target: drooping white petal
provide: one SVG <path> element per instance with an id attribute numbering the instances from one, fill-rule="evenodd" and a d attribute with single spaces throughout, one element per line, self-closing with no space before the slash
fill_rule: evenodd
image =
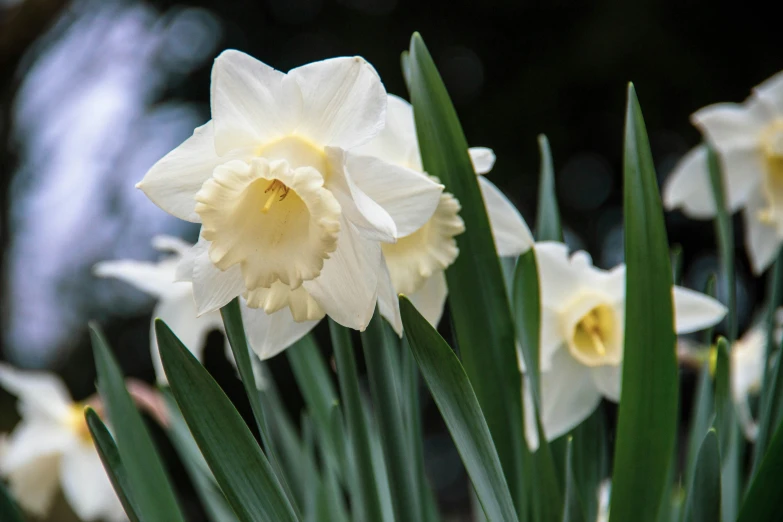
<path id="1" fill-rule="evenodd" d="M 751 196 L 743 213 L 745 232 L 745 243 L 752 270 L 755 275 L 759 275 L 770 265 L 777 255 L 780 246 L 781 240 L 773 223 L 762 222 L 759 217 L 767 205 L 760 191 Z"/>
<path id="2" fill-rule="evenodd" d="M 174 278 L 177 262 L 174 258 L 156 263 L 143 261 L 127 260 L 116 260 L 100 262 L 94 266 L 93 273 L 98 277 L 119 279 L 150 295 L 160 298 L 172 297 L 189 293 L 189 287 L 188 283 L 175 282 Z"/>
<path id="3" fill-rule="evenodd" d="M 753 89 L 755 95 L 769 108 L 771 112 L 778 116 L 783 115 L 783 73 L 778 73 L 766 80 L 761 84 Z"/>
<path id="4" fill-rule="evenodd" d="M 375 157 L 387 162 L 416 170 L 421 170 L 421 163 L 419 157 L 417 140 L 412 107 L 408 102 L 396 96 L 389 94 L 387 100 L 386 125 L 371 141 L 353 149 L 351 152 L 358 155 Z"/>
<path id="5" fill-rule="evenodd" d="M 367 239 L 385 242 L 394 242 L 399 235 L 394 219 L 385 209 L 368 195 L 354 182 L 352 174 L 347 167 L 348 155 L 343 149 L 328 147 L 326 151 L 329 164 L 330 175 L 325 185 L 332 193 L 340 204 L 343 214 L 358 230 Z"/>
<path id="6" fill-rule="evenodd" d="M 403 327 L 401 319 L 398 296 L 394 289 L 389 271 L 385 261 L 386 260 L 382 260 L 378 280 L 378 309 L 382 316 L 387 319 L 398 336 L 402 336 L 402 331 Z"/>
<path id="7" fill-rule="evenodd" d="M 565 349 L 557 351 L 553 356 L 551 370 L 540 373 L 541 395 L 542 402 L 540 415 L 546 438 L 551 440 L 566 433 L 578 425 L 592 413 L 600 401 L 601 396 L 593 381 L 590 369 L 577 362 Z M 534 418 L 525 414 L 525 429 L 530 449 L 537 449 L 539 439 L 534 434 L 536 430 Z M 525 407 L 526 412 L 531 409 L 526 402 Z"/>
<path id="8" fill-rule="evenodd" d="M 384 126 L 387 101 L 386 92 L 374 68 L 361 57 L 342 57 L 311 63 L 291 70 L 287 75 L 297 81 L 301 90 L 303 103 L 302 117 L 296 132 L 314 143 L 347 149 L 366 143 L 376 135 Z"/>
<path id="9" fill-rule="evenodd" d="M 474 170 L 477 174 L 482 175 L 491 171 L 496 160 L 496 156 L 494 152 L 491 148 L 483 147 L 473 147 L 468 150 Z"/>
<path id="10" fill-rule="evenodd" d="M 346 169 L 355 185 L 388 213 L 395 223 L 398 237 L 407 236 L 422 227 L 431 217 L 437 206 L 444 187 L 427 176 L 419 172 L 383 161 L 375 157 L 346 154 Z"/>
<path id="11" fill-rule="evenodd" d="M 122 509 L 96 450 L 92 444 L 83 443 L 62 456 L 60 470 L 60 481 L 64 496 L 75 513 L 84 521 L 94 521 Z"/>
<path id="12" fill-rule="evenodd" d="M 596 387 L 604 397 L 616 403 L 620 401 L 622 375 L 622 365 L 604 365 L 591 368 L 591 374 Z"/>
<path id="13" fill-rule="evenodd" d="M 727 312 L 727 308 L 715 299 L 704 294 L 679 286 L 673 286 L 673 292 L 675 319 L 675 329 L 678 334 L 691 333 L 715 325 L 723 319 Z"/>
<path id="14" fill-rule="evenodd" d="M 437 328 L 443 313 L 448 293 L 445 275 L 444 271 L 438 271 L 428 278 L 422 287 L 417 291 L 407 296 L 416 308 L 429 323 Z"/>
<path id="15" fill-rule="evenodd" d="M 53 454 L 29 462 L 26 466 L 20 467 L 9 472 L 2 473 L 7 477 L 13 498 L 25 511 L 42 518 L 47 515 L 57 492 L 58 482 L 58 469 L 61 455 Z"/>
<path id="16" fill-rule="evenodd" d="M 380 244 L 376 241 L 370 241 L 361 237 L 353 225 L 342 219 L 337 249 L 325 263 L 319 278 L 302 283 L 305 288 L 332 319 L 344 326 L 355 329 L 364 330 L 373 314 L 377 299 L 378 278 L 382 260 Z"/>
<path id="17" fill-rule="evenodd" d="M 197 253 L 195 257 L 192 274 L 193 286 L 193 294 L 196 304 L 198 315 L 217 310 L 245 291 L 245 285 L 239 265 L 234 265 L 224 271 L 217 268 L 210 259 L 208 251 L 210 242 L 201 238 L 194 248 Z"/>
<path id="18" fill-rule="evenodd" d="M 752 149 L 758 146 L 758 134 L 770 118 L 768 111 L 757 99 L 751 97 L 742 105 L 731 103 L 721 103 L 712 105 L 699 110 L 691 116 L 692 123 L 706 134 L 711 142 L 721 151 L 733 149 Z"/>
<path id="19" fill-rule="evenodd" d="M 211 111 L 215 127 L 214 148 L 221 156 L 232 150 L 258 147 L 281 138 L 294 130 L 301 119 L 303 109 L 302 94 L 295 80 L 244 53 L 234 50 L 226 50 L 217 57 L 212 68 L 211 97 Z"/>
<path id="20" fill-rule="evenodd" d="M 516 208 L 494 184 L 484 177 L 479 177 L 478 180 L 485 206 L 487 210 L 492 232 L 499 256 L 517 256 L 527 251 L 534 243 L 533 237 L 526 223 Z"/>
<path id="21" fill-rule="evenodd" d="M 214 168 L 232 158 L 220 158 L 215 152 L 213 126 L 211 121 L 195 130 L 192 136 L 153 165 L 137 185 L 158 207 L 183 220 L 199 223 L 201 218 L 195 213 L 195 196 L 205 181 L 210 178 Z"/>
<path id="22" fill-rule="evenodd" d="M 68 417 L 72 400 L 68 391 L 61 379 L 53 374 L 41 372 L 23 371 L 0 362 L 0 386 L 19 399 L 18 407 L 23 417 L 30 415 L 43 415 L 52 420 L 58 420 Z"/>
<path id="23" fill-rule="evenodd" d="M 0 471 L 4 476 L 18 469 L 25 468 L 41 458 L 53 455 L 59 455 L 71 450 L 78 441 L 74 434 L 65 425 L 50 419 L 32 416 L 25 416 L 21 422 L 17 425 L 8 438 L 4 452 L 0 461 Z"/>
<path id="24" fill-rule="evenodd" d="M 295 322 L 289 308 L 284 308 L 272 314 L 267 314 L 261 309 L 248 307 L 244 301 L 240 299 L 240 308 L 246 332 L 251 349 L 263 360 L 273 357 L 297 341 L 309 332 L 320 321 Z"/>

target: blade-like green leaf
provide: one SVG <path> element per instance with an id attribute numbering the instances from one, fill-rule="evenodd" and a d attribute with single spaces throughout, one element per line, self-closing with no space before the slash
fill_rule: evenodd
<path id="1" fill-rule="evenodd" d="M 120 459 L 126 469 L 127 481 L 132 492 L 133 505 L 140 519 L 146 522 L 184 522 L 173 488 L 165 470 L 157 450 L 131 397 L 126 389 L 123 376 L 118 365 L 97 325 L 91 322 L 90 331 L 98 378 L 98 388 L 107 408 L 109 420 L 114 430 L 116 443 Z"/>
<path id="2" fill-rule="evenodd" d="M 678 244 L 671 247 L 670 254 L 670 260 L 672 268 L 672 276 L 674 284 L 680 284 L 682 276 L 683 258 L 683 254 L 682 247 Z"/>
<path id="3" fill-rule="evenodd" d="M 603 411 L 600 407 L 587 419 L 583 422 L 572 432 L 573 438 L 572 448 L 573 454 L 571 465 L 580 497 L 585 521 L 593 521 L 598 511 L 598 493 L 601 482 L 608 473 L 607 429 Z"/>
<path id="4" fill-rule="evenodd" d="M 714 414 L 712 381 L 710 374 L 709 363 L 705 362 L 699 374 L 696 391 L 694 395 L 687 450 L 687 458 L 684 476 L 684 484 L 690 484 L 693 479 L 698 453 L 705 436 L 713 422 Z"/>
<path id="5" fill-rule="evenodd" d="M 0 519 L 4 522 L 25 522 L 19 509 L 11 496 L 10 492 L 6 488 L 4 483 L 0 480 Z"/>
<path id="6" fill-rule="evenodd" d="M 115 491 L 129 519 L 133 522 L 140 522 L 139 517 L 131 501 L 132 493 L 125 469 L 121 461 L 118 450 L 110 433 L 98 415 L 93 409 L 88 407 L 85 411 L 85 419 L 100 458 Z"/>
<path id="7" fill-rule="evenodd" d="M 715 430 L 711 429 L 704 438 L 698 453 L 695 471 L 688 496 L 686 512 L 690 515 L 685 519 L 694 522 L 717 522 L 721 520 L 721 462 L 717 436 Z"/>
<path id="8" fill-rule="evenodd" d="M 743 502 L 737 522 L 778 522 L 783 519 L 783 502 L 781 502 L 781 490 L 780 473 L 783 468 L 783 425 L 779 426 L 770 443 L 767 451 L 763 458 L 758 470 L 751 483 L 747 494 Z"/>
<path id="9" fill-rule="evenodd" d="M 536 222 L 536 241 L 554 241 L 563 242 L 563 237 L 559 210 L 556 196 L 553 164 L 549 141 L 545 135 L 539 134 L 538 140 L 541 158 L 540 169 L 538 203 Z"/>
<path id="10" fill-rule="evenodd" d="M 437 332 L 419 313 L 407 298 L 401 296 L 400 305 L 405 334 L 414 357 L 449 430 L 489 522 L 512 522 L 518 520 L 505 478 L 484 417 L 469 380 L 458 359 L 451 349 Z"/>
<path id="11" fill-rule="evenodd" d="M 707 277 L 704 290 L 704 293 L 710 297 L 717 298 L 717 276 L 715 273 L 711 273 Z M 706 328 L 703 333 L 703 341 L 706 346 L 711 346 L 714 335 L 714 326 Z"/>
<path id="12" fill-rule="evenodd" d="M 678 406 L 678 370 L 675 349 L 674 318 L 672 296 L 672 275 L 662 209 L 653 162 L 643 118 L 633 85 L 629 85 L 625 135 L 624 172 L 625 257 L 627 266 L 626 287 L 625 341 L 622 378 L 622 393 L 619 409 L 610 514 L 613 521 L 655 521 L 668 482 L 670 462 L 675 443 Z"/>
<path id="13" fill-rule="evenodd" d="M 356 469 L 355 477 L 356 482 L 354 515 L 354 520 L 384 521 L 375 474 L 372 464 L 372 455 L 368 428 L 362 408 L 357 369 L 349 330 L 336 324 L 330 318 L 329 323 L 330 333 L 337 366 L 339 384 L 344 407 L 347 429 L 353 453 L 352 462 Z"/>
<path id="14" fill-rule="evenodd" d="M 716 347 L 715 396 L 715 426 L 721 452 L 724 455 L 728 454 L 728 446 L 730 442 L 730 435 L 735 422 L 734 415 L 734 409 L 731 392 L 730 371 L 730 362 L 728 354 L 728 343 L 725 338 L 719 337 Z"/>
<path id="15" fill-rule="evenodd" d="M 727 294 L 727 306 L 728 310 L 727 323 L 727 335 L 729 343 L 733 343 L 737 336 L 736 295 L 734 264 L 734 252 L 733 225 L 728 207 L 728 202 L 719 160 L 715 150 L 707 143 L 707 153 L 708 169 L 716 210 L 715 226 L 720 255 L 721 273 L 723 281 Z"/>
<path id="16" fill-rule="evenodd" d="M 399 383 L 395 381 L 395 372 L 390 369 L 400 363 L 393 360 L 400 357 L 391 351 L 395 348 L 384 333 L 385 326 L 380 313 L 376 311 L 367 328 L 361 335 L 370 386 L 385 459 L 396 520 L 404 520 L 414 522 L 421 520 L 422 512 L 422 501 L 416 489 L 416 470 L 409 460 L 414 449 L 408 444 L 408 435 L 406 431 L 400 399 Z"/>
<path id="17" fill-rule="evenodd" d="M 300 522 L 286 496 L 270 465 L 248 427 L 221 388 L 197 360 L 162 321 L 157 319 L 154 324 L 164 369 L 174 396 L 199 448 L 237 517 L 244 522 Z"/>
<path id="18" fill-rule="evenodd" d="M 565 456 L 566 461 L 565 476 L 565 502 L 562 522 L 585 522 L 590 519 L 584 519 L 584 508 L 581 501 L 580 490 L 574 471 L 573 439 L 568 437 Z"/>
<path id="19" fill-rule="evenodd" d="M 276 476 L 294 509 L 298 515 L 299 511 L 296 500 L 290 488 L 284 470 L 280 467 L 278 454 L 274 441 L 269 434 L 269 428 L 255 381 L 252 365 L 250 348 L 245 333 L 239 305 L 239 297 L 235 298 L 220 310 L 226 333 L 236 364 L 239 374 L 249 400 L 267 458 Z"/>
<path id="20" fill-rule="evenodd" d="M 432 58 L 420 35 L 416 32 L 411 39 L 409 59 L 409 87 L 424 170 L 439 179 L 459 201 L 466 231 L 456 238 L 461 256 L 445 271 L 450 292 L 448 298 L 460 356 L 485 416 L 507 480 L 515 499 L 519 499 L 523 492 L 521 461 L 523 438 L 521 411 L 521 377 L 517 369 L 514 330 L 509 304 L 487 214 L 474 170 L 468 154 L 468 145 L 455 110 Z"/>

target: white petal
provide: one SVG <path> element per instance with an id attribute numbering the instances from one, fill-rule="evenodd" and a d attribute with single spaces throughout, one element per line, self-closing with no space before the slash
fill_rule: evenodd
<path id="1" fill-rule="evenodd" d="M 552 359 L 553 355 L 559 350 L 564 347 L 567 341 L 561 321 L 559 313 L 547 307 L 541 307 L 540 323 L 540 344 L 539 363 L 541 372 L 548 371 L 551 369 Z"/>
<path id="2" fill-rule="evenodd" d="M 25 511 L 40 517 L 47 515 L 57 492 L 58 480 L 58 469 L 60 461 L 60 455 L 50 455 L 31 462 L 26 466 L 14 470 L 6 474 L 9 484 L 11 493 L 13 497 Z"/>
<path id="3" fill-rule="evenodd" d="M 757 99 L 751 98 L 745 104 L 723 103 L 715 104 L 699 110 L 691 116 L 692 123 L 708 136 L 710 141 L 722 152 L 726 150 L 738 148 L 749 149 L 757 147 L 759 133 L 769 120 L 768 110 Z"/>
<path id="4" fill-rule="evenodd" d="M 516 208 L 496 186 L 484 177 L 479 177 L 478 179 L 484 203 L 487 210 L 489 219 L 499 256 L 517 256 L 527 251 L 534 243 L 533 237 L 526 223 Z"/>
<path id="5" fill-rule="evenodd" d="M 675 319 L 675 329 L 678 334 L 689 333 L 701 330 L 714 325 L 721 321 L 727 313 L 727 308 L 715 299 L 704 294 L 683 287 L 675 286 L 673 292 Z"/>
<path id="6" fill-rule="evenodd" d="M 141 181 L 137 185 L 157 206 L 178 218 L 196 223 L 200 222 L 200 218 L 194 211 L 196 203 L 195 196 L 204 182 L 211 177 L 214 168 L 230 159 L 218 157 L 214 148 L 213 125 L 211 121 L 195 130 L 192 136 L 153 165 Z"/>
<path id="7" fill-rule="evenodd" d="M 428 278 L 422 287 L 417 291 L 407 296 L 416 308 L 429 323 L 435 327 L 437 327 L 442 316 L 448 292 L 445 275 L 444 271 L 438 271 Z"/>
<path id="8" fill-rule="evenodd" d="M 197 359 L 203 362 L 203 352 L 208 334 L 213 330 L 223 331 L 223 324 L 219 311 L 214 311 L 198 316 L 192 292 L 189 291 L 178 298 L 159 301 L 153 313 L 153 317 L 162 319 Z M 152 361 L 159 384 L 167 384 L 167 379 L 162 364 L 153 321 L 151 325 L 151 331 L 150 344 Z"/>
<path id="9" fill-rule="evenodd" d="M 382 260 L 378 281 L 378 309 L 382 316 L 387 319 L 398 336 L 402 336 L 403 325 L 401 319 L 398 296 L 394 289 L 386 262 Z"/>
<path id="10" fill-rule="evenodd" d="M 755 96 L 762 100 L 765 105 L 770 108 L 772 113 L 779 115 L 783 115 L 783 73 L 778 73 L 753 89 Z"/>
<path id="11" fill-rule="evenodd" d="M 352 153 L 365 156 L 373 156 L 384 161 L 416 170 L 421 170 L 418 155 L 418 146 L 412 107 L 408 102 L 396 96 L 389 94 L 387 100 L 386 124 L 381 132 L 369 142 L 353 149 Z"/>
<path id="12" fill-rule="evenodd" d="M 302 95 L 295 80 L 244 53 L 233 50 L 226 50 L 217 57 L 212 68 L 211 107 L 215 130 L 214 147 L 219 155 L 238 149 L 256 147 L 280 138 L 292 132 L 298 123 L 302 113 Z"/>
<path id="13" fill-rule="evenodd" d="M 373 314 L 377 300 L 377 290 L 379 273 L 382 259 L 380 245 L 377 241 L 370 241 L 361 237 L 353 225 L 343 219 L 337 249 L 325 263 L 321 274 L 318 278 L 302 283 L 305 288 L 332 319 L 344 326 L 355 329 L 364 330 Z"/>
<path id="14" fill-rule="evenodd" d="M 243 299 L 240 299 L 240 307 L 245 329 L 251 349 L 263 360 L 273 357 L 297 341 L 309 332 L 320 321 L 295 322 L 289 308 L 284 308 L 272 314 L 267 314 L 261 309 L 247 307 Z"/>
<path id="15" fill-rule="evenodd" d="M 473 147 L 468 150 L 474 170 L 478 174 L 482 175 L 491 171 L 496 160 L 496 155 L 492 149 L 484 147 Z"/>
<path id="16" fill-rule="evenodd" d="M 115 493 L 96 450 L 92 445 L 81 444 L 63 456 L 60 469 L 61 485 L 64 495 L 74 512 L 84 521 L 93 521 L 101 518 L 107 511 L 107 507 L 118 503 Z"/>
<path id="17" fill-rule="evenodd" d="M 535 250 L 541 295 L 541 306 L 556 311 L 570 300 L 579 290 L 582 283 L 580 274 L 571 268 L 568 253 L 568 248 L 565 244 L 556 242 L 539 242 L 534 245 Z"/>
<path id="18" fill-rule="evenodd" d="M 368 195 L 354 182 L 346 164 L 348 157 L 347 153 L 340 148 L 328 147 L 326 151 L 329 164 L 330 175 L 324 186 L 332 192 L 342 208 L 343 214 L 359 231 L 365 238 L 385 242 L 394 242 L 398 235 L 397 227 L 388 212 Z"/>
<path id="19" fill-rule="evenodd" d="M 311 63 L 290 71 L 289 76 L 297 80 L 301 89 L 303 102 L 302 119 L 296 132 L 306 137 L 314 143 L 347 149 L 366 143 L 376 135 L 384 126 L 387 100 L 385 90 L 374 68 L 361 57 L 342 57 Z"/>
<path id="20" fill-rule="evenodd" d="M 383 208 L 391 217 L 396 225 L 397 237 L 404 237 L 416 231 L 428 221 L 435 211 L 444 187 L 422 173 L 392 164 L 373 157 L 346 154 L 346 169 L 355 185 Z"/>
<path id="21" fill-rule="evenodd" d="M 6 442 L 6 446 L 0 462 L 0 470 L 4 475 L 29 466 L 39 459 L 54 455 L 59 455 L 70 450 L 78 442 L 75 436 L 69 429 L 59 422 L 43 417 L 25 416 L 12 432 Z"/>
<path id="22" fill-rule="evenodd" d="M 240 265 L 234 265 L 224 271 L 217 268 L 210 259 L 208 251 L 210 242 L 200 239 L 195 248 L 199 249 L 194 261 L 193 274 L 193 293 L 199 315 L 208 312 L 217 310 L 245 291 L 245 286 L 241 271 Z"/>
<path id="23" fill-rule="evenodd" d="M 175 269 L 174 282 L 193 282 L 193 272 L 196 260 L 203 252 L 205 248 L 203 244 L 198 244 L 204 241 L 202 237 L 199 237 L 199 242 L 189 248 L 182 256 L 179 260 Z"/>
<path id="24" fill-rule="evenodd" d="M 745 229 L 745 245 L 754 275 L 760 275 L 774 260 L 780 248 L 781 240 L 778 235 L 775 226 L 760 221 L 759 217 L 762 211 L 767 205 L 760 191 L 750 197 L 743 214 Z"/>
<path id="25" fill-rule="evenodd" d="M 70 412 L 72 400 L 68 391 L 61 379 L 55 375 L 49 373 L 18 370 L 4 363 L 0 363 L 0 386 L 19 399 L 19 409 L 23 416 L 30 414 L 42 414 L 53 420 L 59 420 L 65 418 Z"/>
<path id="26" fill-rule="evenodd" d="M 622 374 L 622 365 L 606 365 L 591 368 L 591 372 L 594 383 L 597 388 L 604 397 L 616 403 L 620 401 Z"/>
<path id="27" fill-rule="evenodd" d="M 547 440 L 552 440 L 568 432 L 579 424 L 593 412 L 600 401 L 600 394 L 593 381 L 590 369 L 576 361 L 570 354 L 567 349 L 560 349 L 553 355 L 551 371 L 540 373 L 542 409 L 540 413 L 542 423 Z M 532 418 L 526 415 L 526 433 L 530 433 L 536 428 Z M 528 444 L 532 446 L 532 441 L 528 439 Z"/>
<path id="28" fill-rule="evenodd" d="M 101 261 L 93 266 L 93 273 L 98 277 L 119 279 L 150 295 L 160 298 L 179 295 L 188 291 L 187 283 L 174 282 L 176 266 L 176 260 L 166 260 L 156 263 L 131 260 Z"/>
<path id="29" fill-rule="evenodd" d="M 187 254 L 188 251 L 192 248 L 193 244 L 189 243 L 178 237 L 165 235 L 157 235 L 152 238 L 152 244 L 155 249 L 161 252 L 169 252 L 174 254 L 179 258 Z"/>

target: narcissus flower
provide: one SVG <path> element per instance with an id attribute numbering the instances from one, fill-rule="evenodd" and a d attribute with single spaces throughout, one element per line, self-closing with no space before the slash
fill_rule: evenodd
<path id="1" fill-rule="evenodd" d="M 133 260 L 104 261 L 95 265 L 94 273 L 101 277 L 112 277 L 123 281 L 157 298 L 158 302 L 153 311 L 153 318 L 160 318 L 174 331 L 182 342 L 199 360 L 203 360 L 203 353 L 208 333 L 213 330 L 223 331 L 223 323 L 219 311 L 214 311 L 198 316 L 193 293 L 193 285 L 188 282 L 175 282 L 176 268 L 183 256 L 191 249 L 192 245 L 174 237 L 158 236 L 153 239 L 153 244 L 158 250 L 170 254 L 156 263 Z M 152 360 L 159 384 L 167 383 L 158 348 L 153 322 L 151 326 L 150 343 Z M 233 361 L 233 356 L 227 341 L 225 345 L 227 359 Z"/>
<path id="2" fill-rule="evenodd" d="M 269 335 L 280 336 L 318 320 L 327 314 L 340 324 L 357 329 L 366 328 L 380 295 L 393 294 L 379 242 L 391 242 L 425 224 L 436 209 L 443 187 L 415 171 L 354 154 L 351 150 L 371 140 L 385 125 L 386 92 L 375 70 L 361 58 L 337 58 L 305 65 L 284 74 L 238 51 L 226 51 L 216 59 L 212 72 L 211 98 L 212 120 L 195 131 L 194 135 L 156 164 L 138 185 L 157 205 L 177 217 L 202 224 L 201 237 L 179 274 L 181 280 L 192 280 L 198 313 L 214 311 L 238 295 L 244 296 L 249 307 L 267 315 L 254 320 L 271 323 Z M 262 358 L 270 353 L 261 349 Z"/>
<path id="3" fill-rule="evenodd" d="M 752 95 L 742 104 L 722 103 L 703 108 L 692 115 L 691 120 L 715 148 L 720 157 L 729 210 L 733 212 L 742 209 L 745 223 L 745 242 L 753 271 L 758 274 L 768 267 L 776 255 L 783 240 L 783 73 L 779 73 L 754 89 Z M 715 207 L 707 167 L 706 146 L 700 145 L 687 154 L 675 168 L 664 189 L 664 203 L 668 209 L 679 208 L 690 217 L 704 219 L 715 216 Z"/>
<path id="4" fill-rule="evenodd" d="M 426 319 L 435 326 L 439 322 L 447 294 L 444 270 L 455 261 L 459 252 L 454 238 L 464 231 L 464 224 L 459 215 L 460 204 L 452 194 L 444 192 L 432 217 L 420 228 L 407 227 L 400 231 L 400 238 L 395 244 L 383 244 L 382 249 L 395 291 L 407 295 Z M 412 107 L 409 103 L 389 94 L 386 125 L 376 138 L 355 151 L 360 154 L 419 172 L 423 170 L 417 138 Z M 524 220 L 514 206 L 497 187 L 484 177 L 479 175 L 479 184 L 488 213 L 499 256 L 516 256 L 528 250 L 534 241 Z M 471 148 L 469 152 L 477 174 L 485 174 L 491 170 L 496 157 L 490 148 Z M 386 316 L 399 332 L 401 328 L 398 317 Z M 386 203 L 379 199 L 382 206 Z"/>
<path id="5" fill-rule="evenodd" d="M 625 265 L 620 265 L 609 271 L 594 268 L 589 254 L 581 251 L 569 256 L 566 245 L 553 242 L 542 242 L 535 245 L 541 292 L 541 349 L 540 353 L 541 383 L 541 419 L 545 435 L 550 440 L 567 433 L 590 415 L 603 397 L 615 402 L 619 401 L 624 343 Z M 676 333 L 694 332 L 718 323 L 726 315 L 726 308 L 716 300 L 695 291 L 675 286 L 673 290 Z M 528 390 L 525 394 L 525 420 L 528 445 L 533 449 L 539 447 L 531 396 Z"/>
<path id="6" fill-rule="evenodd" d="M 38 516 L 45 516 L 51 506 L 59 484 L 66 499 L 75 513 L 84 521 L 102 520 L 119 521 L 127 519 L 94 446 L 84 418 L 83 404 L 74 403 L 62 381 L 52 374 L 20 371 L 0 363 L 0 385 L 18 398 L 18 409 L 22 419 L 4 443 L 0 455 L 0 474 L 8 480 L 13 495 L 23 509 Z"/>

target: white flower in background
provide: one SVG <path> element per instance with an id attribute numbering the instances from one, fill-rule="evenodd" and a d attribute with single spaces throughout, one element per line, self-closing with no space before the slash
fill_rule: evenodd
<path id="1" fill-rule="evenodd" d="M 602 397 L 617 403 L 620 397 L 624 333 L 625 283 L 625 264 L 608 271 L 595 268 L 587 252 L 577 252 L 569 257 L 567 245 L 554 242 L 542 242 L 535 245 L 541 292 L 541 349 L 540 353 L 541 381 L 541 420 L 548 441 L 566 433 L 587 418 L 597 407 Z M 695 291 L 675 286 L 673 290 L 676 333 L 694 332 L 718 323 L 726 313 L 726 308 L 716 300 Z M 530 392 L 524 393 L 526 435 L 530 449 L 536 449 L 539 444 Z"/>
<path id="2" fill-rule="evenodd" d="M 395 291 L 406 295 L 430 323 L 436 326 L 441 317 L 447 293 L 444 270 L 456 260 L 458 253 L 455 236 L 464 231 L 464 224 L 459 215 L 460 204 L 452 194 L 444 192 L 432 217 L 424 226 L 401 235 L 396 243 L 381 245 Z M 423 172 L 412 107 L 407 101 L 393 95 L 388 95 L 386 127 L 370 142 L 354 152 L 419 172 Z M 479 176 L 479 183 L 487 210 L 499 255 L 504 256 L 516 256 L 528 250 L 533 245 L 533 238 L 524 220 L 511 202 L 486 178 Z M 484 174 L 490 171 L 495 161 L 493 150 L 485 148 L 471 148 L 469 152 L 477 174 Z M 401 329 L 400 317 L 384 314 L 399 333 Z M 393 194 L 383 194 L 383 198 L 396 196 Z M 379 202 L 383 207 L 384 201 L 380 198 Z"/>
<path id="3" fill-rule="evenodd" d="M 20 371 L 0 363 L 0 385 L 19 399 L 18 408 L 21 420 L 5 441 L 0 456 L 0 474 L 8 480 L 11 492 L 23 509 L 38 516 L 44 516 L 50 508 L 59 484 L 66 499 L 75 513 L 84 521 L 102 520 L 117 521 L 126 520 L 124 511 L 115 493 L 90 436 L 83 413 L 84 404 L 74 403 L 62 381 L 52 374 Z"/>
<path id="4" fill-rule="evenodd" d="M 703 108 L 692 115 L 691 120 L 715 148 L 720 158 L 729 208 L 731 212 L 743 209 L 745 228 L 745 243 L 754 273 L 759 274 L 768 267 L 776 255 L 783 240 L 783 73 L 779 73 L 754 89 L 752 95 L 742 104 L 722 103 Z M 707 167 L 706 146 L 700 145 L 687 154 L 675 168 L 664 189 L 664 203 L 668 209 L 680 208 L 689 217 L 704 219 L 715 216 L 715 207 Z"/>
<path id="5" fill-rule="evenodd" d="M 397 307 L 379 241 L 391 242 L 421 227 L 433 215 L 443 187 L 417 172 L 354 154 L 350 150 L 371 140 L 385 124 L 386 92 L 375 70 L 360 57 L 338 58 L 312 63 L 283 74 L 239 51 L 225 51 L 216 59 L 212 72 L 211 98 L 212 120 L 195 131 L 193 136 L 154 165 L 138 186 L 161 208 L 182 219 L 202 223 L 201 237 L 178 272 L 179 280 L 192 280 L 198 313 L 215 310 L 241 294 L 257 315 L 246 322 L 259 330 L 247 333 L 257 339 L 253 346 L 262 358 L 276 354 L 290 338 L 300 336 L 326 314 L 340 324 L 356 329 L 366 328 L 380 295 Z"/>
<path id="6" fill-rule="evenodd" d="M 135 260 L 121 260 L 101 262 L 95 265 L 94 272 L 97 276 L 115 278 L 123 281 L 157 298 L 158 302 L 153 311 L 153 321 L 150 331 L 150 342 L 151 356 L 159 384 L 167 383 L 157 343 L 154 326 L 154 318 L 160 318 L 167 324 L 183 343 L 198 359 L 203 361 L 203 352 L 208 334 L 213 330 L 224 331 L 221 315 L 217 310 L 198 316 L 191 282 L 175 282 L 176 268 L 181 259 L 194 246 L 175 237 L 165 236 L 153 237 L 153 246 L 160 251 L 171 254 L 155 263 Z M 227 341 L 225 343 L 226 357 L 233 362 L 233 355 Z"/>

